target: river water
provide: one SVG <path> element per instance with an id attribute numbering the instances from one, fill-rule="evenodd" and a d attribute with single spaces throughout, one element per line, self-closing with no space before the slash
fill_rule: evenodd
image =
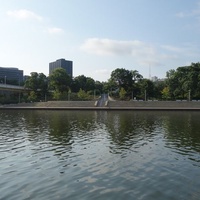
<path id="1" fill-rule="evenodd" d="M 162 111 L 58 111 L 0 111 L 0 199 L 4 200 L 43 199 L 57 200 L 61 199 L 78 200 L 108 200 L 137 199 L 141 200 L 170 199 L 179 199 L 183 200 L 200 199 L 200 112 Z"/>

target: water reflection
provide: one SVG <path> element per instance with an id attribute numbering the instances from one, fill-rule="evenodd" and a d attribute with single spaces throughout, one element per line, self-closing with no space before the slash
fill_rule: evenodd
<path id="1" fill-rule="evenodd" d="M 176 113 L 174 111 L 173 115 L 164 117 L 163 120 L 163 124 L 166 130 L 165 135 L 167 139 L 171 142 L 176 141 L 177 146 L 180 147 L 189 147 L 197 151 L 199 151 L 200 141 L 199 121 L 199 113 L 195 112 L 189 113 L 188 112 Z"/>
<path id="2" fill-rule="evenodd" d="M 108 114 L 108 119 L 106 123 L 106 124 L 114 142 L 120 145 L 124 143 L 132 137 L 132 136 L 137 135 L 146 134 L 150 134 L 154 131 L 156 123 L 156 117 L 153 115 L 150 116 L 144 113 L 136 113 L 128 112 L 114 113 L 112 112 Z"/>
<path id="3" fill-rule="evenodd" d="M 184 112 L 178 113 L 174 112 L 172 116 L 170 117 L 166 115 L 163 119 L 163 126 L 165 130 L 164 132 L 164 136 L 166 140 L 165 144 L 166 146 L 167 147 L 171 149 L 179 155 L 183 155 L 189 159 L 195 161 L 195 165 L 196 164 L 200 162 L 200 135 L 199 126 L 200 126 L 198 118 L 199 118 L 199 113 L 197 112 L 190 112 L 192 113 Z M 180 158 L 177 156 L 176 159 Z M 197 165 L 200 166 L 200 164 Z"/>
<path id="4" fill-rule="evenodd" d="M 169 143 L 173 143 L 179 147 L 191 148 L 196 151 L 200 152 L 200 147 L 199 116 L 199 112 L 133 112 L 115 111 L 111 112 L 103 111 L 4 111 L 0 113 L 0 124 L 2 132 L 8 136 L 12 137 L 20 132 L 26 132 L 30 141 L 37 142 L 44 139 L 48 136 L 49 140 L 60 142 L 62 144 L 70 144 L 74 137 L 78 137 L 87 134 L 87 136 L 92 136 L 97 129 L 101 128 L 108 132 L 113 144 L 119 146 L 130 145 L 130 140 L 141 138 L 149 140 L 157 134 L 161 133 L 164 128 L 164 137 Z"/>
<path id="5" fill-rule="evenodd" d="M 200 199 L 199 187 L 200 149 L 200 135 L 199 112 L 148 112 L 144 111 L 140 112 L 130 111 L 0 111 L 0 153 L 1 171 L 0 188 L 2 188 L 2 198 L 7 199 L 101 199 Z M 16 176 L 16 180 L 12 178 Z M 6 188 L 14 188 L 9 190 Z"/>

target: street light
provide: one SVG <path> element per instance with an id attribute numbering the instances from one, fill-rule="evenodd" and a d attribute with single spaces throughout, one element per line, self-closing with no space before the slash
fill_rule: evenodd
<path id="1" fill-rule="evenodd" d="M 69 89 L 68 94 L 68 101 L 70 101 L 70 99 L 71 89 Z"/>
<path id="2" fill-rule="evenodd" d="M 44 80 L 45 86 L 45 95 L 44 93 L 45 97 L 44 95 L 44 101 L 47 102 L 47 98 L 48 88 L 48 81 L 47 76 Z"/>
<path id="3" fill-rule="evenodd" d="M 20 85 L 20 76 L 18 74 L 18 80 L 19 78 L 18 82 L 19 80 L 19 87 Z"/>
<path id="4" fill-rule="evenodd" d="M 18 100 L 19 104 L 21 101 L 21 94 L 19 90 Z"/>
<path id="5" fill-rule="evenodd" d="M 21 101 L 21 94 L 19 90 L 19 104 Z M 19 87 L 20 85 L 20 75 L 18 73 L 19 83 Z"/>
<path id="6" fill-rule="evenodd" d="M 94 100 L 96 97 L 96 90 L 94 90 Z"/>
<path id="7" fill-rule="evenodd" d="M 6 86 L 6 75 L 4 79 L 4 83 Z"/>
<path id="8" fill-rule="evenodd" d="M 190 89 L 188 95 L 188 99 L 190 102 L 190 91 L 191 93 Z"/>

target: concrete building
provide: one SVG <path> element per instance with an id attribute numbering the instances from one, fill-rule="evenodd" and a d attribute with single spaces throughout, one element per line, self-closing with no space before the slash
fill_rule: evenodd
<path id="1" fill-rule="evenodd" d="M 151 81 L 155 82 L 158 81 L 158 77 L 157 76 L 153 76 L 152 78 L 151 76 Z"/>
<path id="2" fill-rule="evenodd" d="M 61 68 L 65 69 L 68 75 L 72 77 L 73 75 L 73 63 L 74 62 L 63 59 L 59 59 L 54 62 L 49 63 L 49 75 L 51 75 L 54 69 L 55 70 L 57 68 Z"/>
<path id="3" fill-rule="evenodd" d="M 152 82 L 163 82 L 167 79 L 165 78 L 158 78 L 157 76 L 153 76 L 151 79 Z"/>
<path id="4" fill-rule="evenodd" d="M 23 70 L 19 70 L 18 68 L 12 68 L 0 67 L 0 83 L 2 83 L 6 84 L 6 82 L 13 81 L 15 81 L 19 83 L 23 81 Z"/>

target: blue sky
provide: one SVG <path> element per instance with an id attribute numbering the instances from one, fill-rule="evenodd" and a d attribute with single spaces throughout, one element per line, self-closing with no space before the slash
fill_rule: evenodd
<path id="1" fill-rule="evenodd" d="M 95 80 L 103 81 L 107 81 L 110 76 L 111 72 L 117 68 L 124 68 L 130 70 L 138 70 L 145 78 L 149 78 L 149 74 L 160 78 L 164 78 L 168 70 L 175 69 L 180 66 L 190 65 L 193 62 L 200 62 L 200 0 L 125 0 L 121 1 L 115 0 L 0 0 L 0 67 L 15 67 L 24 70 L 24 75 L 28 75 L 32 72 L 44 73 L 47 76 L 49 72 L 49 62 L 62 58 L 73 61 L 73 76 L 83 75 L 82 74 Z"/>

